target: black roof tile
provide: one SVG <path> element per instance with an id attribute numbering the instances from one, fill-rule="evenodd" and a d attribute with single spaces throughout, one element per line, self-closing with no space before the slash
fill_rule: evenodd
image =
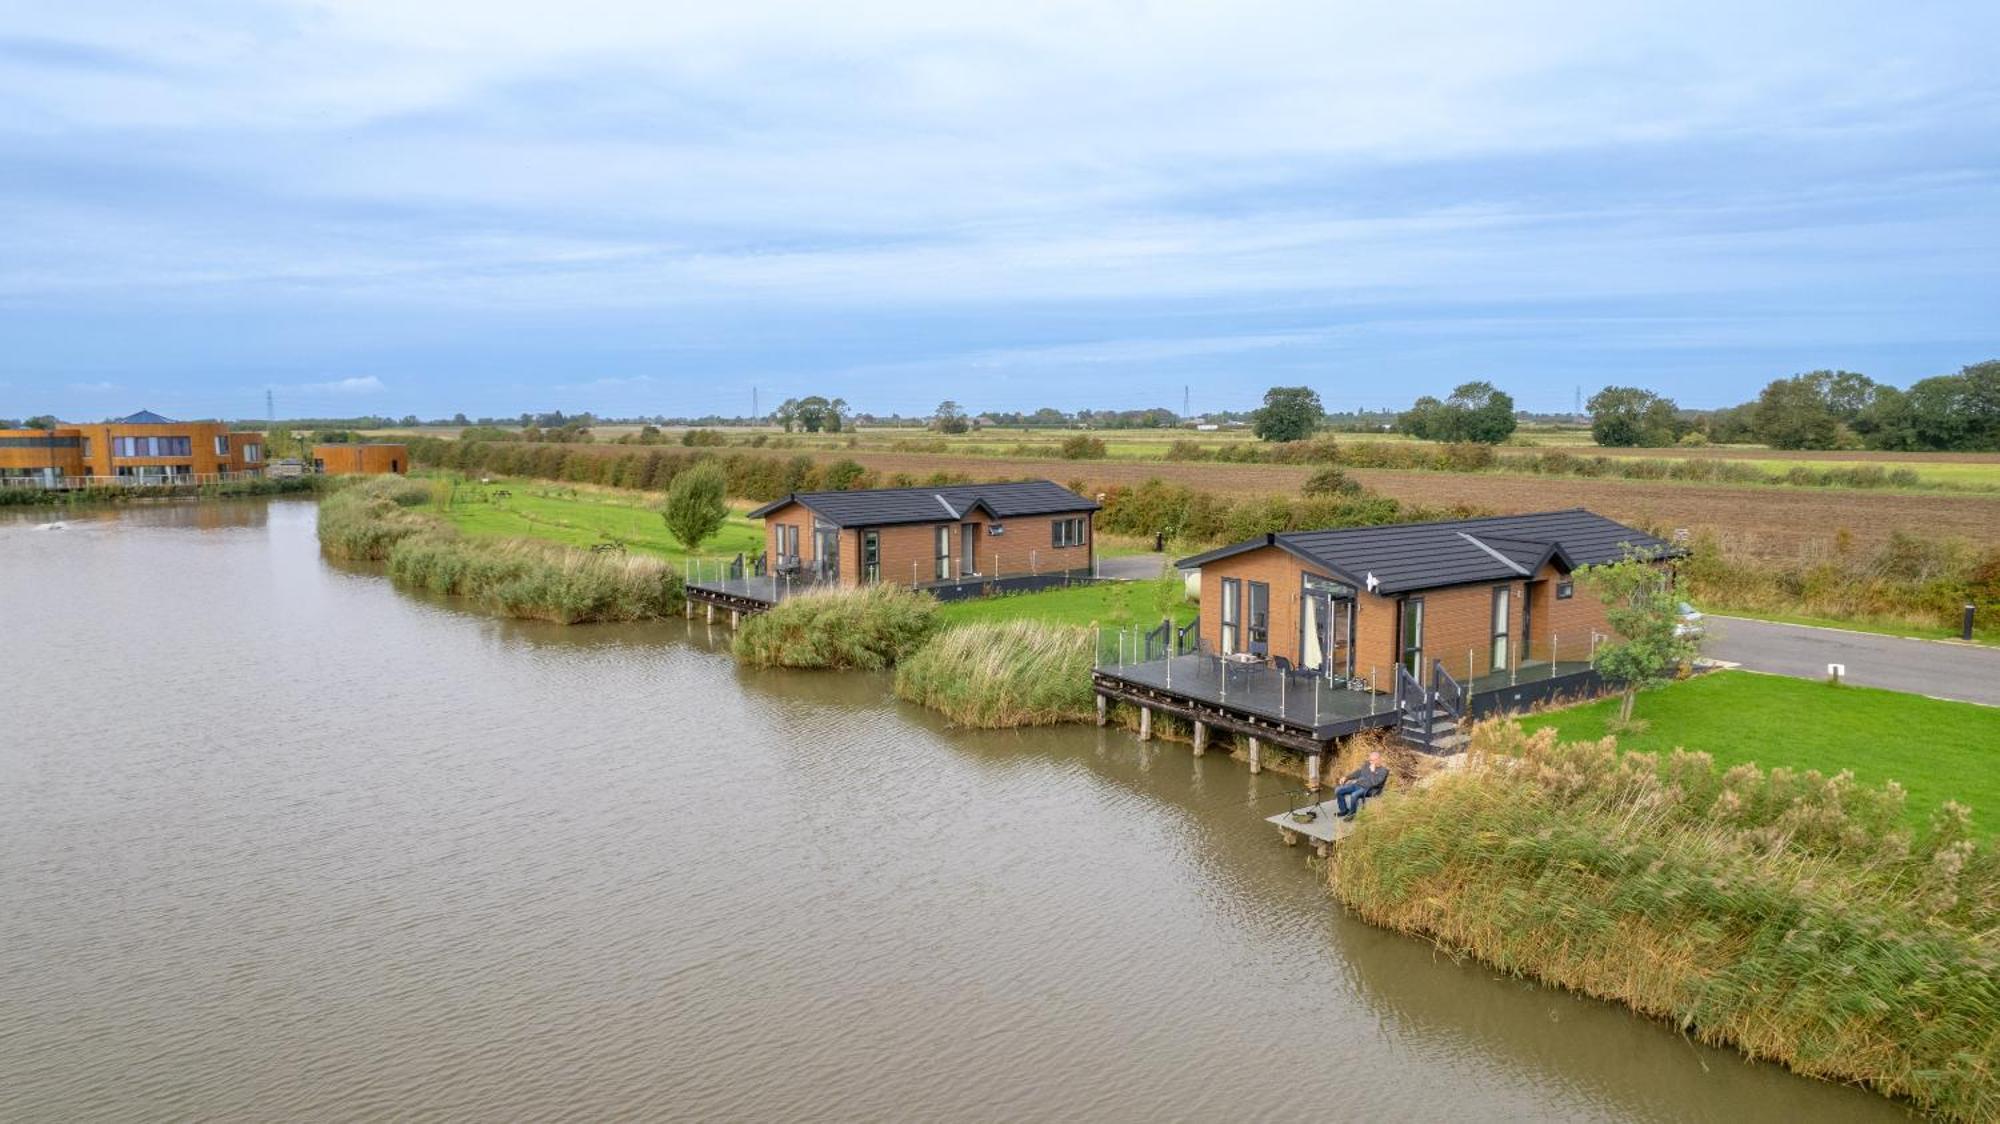
<path id="1" fill-rule="evenodd" d="M 1094 511 L 1099 505 L 1053 482 L 1040 480 L 1021 482 L 794 493 L 749 512 L 751 518 L 760 518 L 792 502 L 801 503 L 829 522 L 846 528 L 916 523 L 955 522 L 977 509 L 995 518 Z"/>
<path id="2" fill-rule="evenodd" d="M 1559 511 L 1447 521 L 1328 530 L 1279 533 L 1180 560 L 1179 566 L 1191 567 L 1269 545 L 1280 546 L 1356 584 L 1364 586 L 1372 575 L 1376 592 L 1388 594 L 1483 581 L 1502 581 L 1530 573 L 1551 555 L 1571 568 L 1616 561 L 1633 551 L 1668 556 L 1685 553 L 1651 535 L 1580 508 Z"/>

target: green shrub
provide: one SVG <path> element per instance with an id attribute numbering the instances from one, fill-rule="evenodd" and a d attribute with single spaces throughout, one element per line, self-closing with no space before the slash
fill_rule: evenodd
<path id="1" fill-rule="evenodd" d="M 1065 459 L 1075 460 L 1084 459 L 1104 459 L 1107 454 L 1107 447 L 1102 439 L 1086 435 L 1079 434 L 1063 440 L 1060 446 L 1060 456 Z"/>
<path id="2" fill-rule="evenodd" d="M 937 602 L 932 596 L 889 585 L 874 585 L 859 589 L 820 592 L 793 597 L 745 620 L 733 641 L 733 650 L 738 660 L 755 667 L 882 670 L 890 667 L 915 650 L 930 635 L 936 620 Z"/>
<path id="3" fill-rule="evenodd" d="M 1042 725 L 1085 720 L 1095 712 L 1091 677 L 1094 634 L 1091 629 L 1024 620 L 996 624 L 964 624 L 940 632 L 897 666 L 893 688 L 898 696 L 941 712 L 955 724 L 986 728 Z"/>
<path id="4" fill-rule="evenodd" d="M 1511 725 L 1482 727 L 1466 766 L 1373 804 L 1335 854 L 1328 875 L 1340 899 L 1368 921 L 1428 938 L 1506 970 L 1625 1003 L 1711 1044 L 1726 1044 L 1816 1077 L 1868 1085 L 1944 1117 L 1975 1121 L 2000 1118 L 2000 971 L 2000 857 L 1970 840 L 1966 809 L 1947 803 L 1923 833 L 1904 828 L 1901 788 L 1858 786 L 1852 778 L 1742 766 L 1720 773 L 1704 753 L 1620 754 L 1610 740 L 1557 745 L 1552 729 L 1530 736 Z"/>

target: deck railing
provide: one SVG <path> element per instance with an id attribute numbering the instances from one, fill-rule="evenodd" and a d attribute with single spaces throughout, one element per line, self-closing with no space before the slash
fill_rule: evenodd
<path id="1" fill-rule="evenodd" d="M 192 487 L 207 484 L 262 479 L 267 474 L 261 469 L 250 471 L 143 476 L 100 475 L 30 476 L 0 476 L 0 488 L 28 488 L 44 490 L 80 490 L 92 488 L 135 488 Z"/>

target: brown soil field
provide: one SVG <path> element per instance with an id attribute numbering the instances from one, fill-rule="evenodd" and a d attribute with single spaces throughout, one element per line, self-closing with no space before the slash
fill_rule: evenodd
<path id="1" fill-rule="evenodd" d="M 1602 456 L 1671 460 L 1715 459 L 1729 460 L 1879 463 L 1901 465 L 1960 463 L 2000 464 L 2000 452 L 1905 452 L 1862 450 L 1782 450 L 1759 447 L 1633 448 L 1551 444 L 1539 448 L 1499 447 L 1497 451 L 1504 456 L 1510 453 L 1567 452 L 1581 457 Z"/>
<path id="2" fill-rule="evenodd" d="M 1843 530 L 1860 549 L 1880 546 L 1896 530 L 1928 538 L 1960 538 L 1983 545 L 2000 544 L 2000 495 L 1891 492 L 1542 477 L 1496 473 L 1451 473 L 1356 469 L 1347 474 L 1374 491 L 1415 505 L 1467 505 L 1503 514 L 1581 506 L 1622 521 L 1659 530 L 1713 531 L 1732 555 L 1787 560 L 1825 555 Z M 876 452 L 859 449 L 811 451 L 820 462 L 849 458 L 885 476 L 899 472 L 921 477 L 940 471 L 963 473 L 974 479 L 1048 478 L 1066 484 L 1081 482 L 1089 492 L 1120 484 L 1135 485 L 1154 477 L 1213 493 L 1237 496 L 1295 494 L 1314 469 L 1297 466 L 1159 462 L 1076 461 Z M 779 457 L 799 456 L 801 450 L 730 449 Z M 630 450 L 622 446 L 595 446 L 609 456 Z"/>

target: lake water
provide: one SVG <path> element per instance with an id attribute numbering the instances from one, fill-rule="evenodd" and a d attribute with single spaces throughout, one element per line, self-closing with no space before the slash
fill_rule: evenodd
<path id="1" fill-rule="evenodd" d="M 966 735 L 890 698 L 882 677 L 741 672 L 705 625 L 558 627 L 499 621 L 395 592 L 382 578 L 332 567 L 317 555 L 311 502 L 242 502 L 106 511 L 43 531 L 48 512 L 0 514 L 0 1120 L 312 1118 L 830 1120 L 1734 1120 L 1811 1118 L 1818 1124 L 1905 1117 L 1892 1103 L 1701 1047 L 1620 1009 L 1522 983 L 1344 917 L 1309 866 L 1263 822 L 1287 781 L 1097 728 Z"/>

